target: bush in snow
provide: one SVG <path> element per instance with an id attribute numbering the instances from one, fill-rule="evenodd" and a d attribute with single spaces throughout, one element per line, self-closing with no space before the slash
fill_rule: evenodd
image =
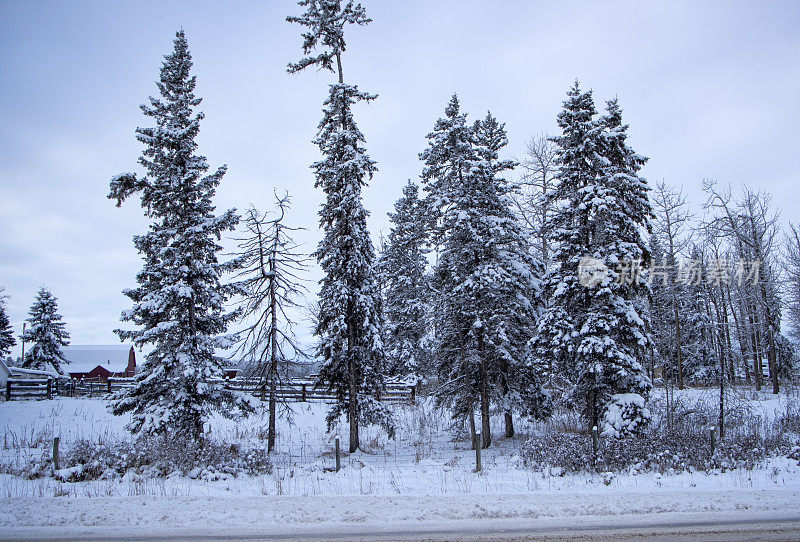
<path id="1" fill-rule="evenodd" d="M 686 413 L 683 423 L 676 423 L 671 431 L 655 425 L 649 426 L 636 435 L 623 438 L 600 437 L 597 461 L 594 467 L 597 471 L 670 472 L 719 470 L 724 471 L 736 468 L 752 469 L 768 458 L 791 453 L 792 439 L 785 429 L 787 416 L 783 416 L 766 425 L 760 416 L 741 417 L 735 427 L 729 428 L 725 439 L 717 442 L 712 456 L 711 434 L 707 424 L 698 423 L 691 413 Z M 521 456 L 525 465 L 538 470 L 556 471 L 560 474 L 592 471 L 593 467 L 592 458 L 592 439 L 590 434 L 549 432 L 542 436 L 531 438 L 523 446 Z"/>
<path id="2" fill-rule="evenodd" d="M 616 438 L 637 433 L 651 418 L 649 410 L 645 406 L 644 398 L 640 394 L 627 393 L 612 395 L 609 403 L 603 415 L 601 431 L 604 436 Z"/>
<path id="3" fill-rule="evenodd" d="M 195 478 L 212 473 L 236 476 L 241 474 L 256 475 L 272 472 L 272 466 L 264 448 L 242 448 L 238 445 L 206 440 L 201 447 L 194 439 L 165 436 L 155 436 L 131 441 L 100 442 L 85 440 L 76 441 L 61 457 L 62 468 L 54 472 L 54 477 L 66 482 L 114 478 L 131 473 L 138 476 L 162 477 L 177 473 Z M 31 461 L 19 474 L 29 478 L 35 478 L 49 474 L 52 468 L 51 459 L 46 451 L 42 457 Z"/>

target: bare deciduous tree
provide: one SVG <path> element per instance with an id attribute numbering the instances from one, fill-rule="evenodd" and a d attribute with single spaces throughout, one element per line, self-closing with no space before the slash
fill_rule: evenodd
<path id="1" fill-rule="evenodd" d="M 678 259 L 683 256 L 691 237 L 687 233 L 692 216 L 689 211 L 685 196 L 681 189 L 675 189 L 662 180 L 656 184 L 652 197 L 656 218 L 654 232 L 658 237 L 664 249 L 666 264 L 669 271 L 667 275 L 669 292 L 675 324 L 675 343 L 672 350 L 675 354 L 675 359 L 679 389 L 684 389 L 684 380 L 682 354 L 681 318 L 679 313 L 677 283 L 677 275 Z"/>
<path id="2" fill-rule="evenodd" d="M 800 231 L 797 226 L 789 223 L 789 230 L 787 234 L 786 245 L 786 252 L 784 264 L 786 275 L 786 290 L 787 296 L 786 300 L 787 312 L 786 316 L 792 330 L 792 335 L 795 341 L 800 342 Z"/>
<path id="3" fill-rule="evenodd" d="M 740 196 L 734 199 L 730 188 L 719 189 L 714 181 L 703 181 L 703 187 L 708 197 L 705 207 L 717 214 L 711 220 L 710 225 L 729 238 L 742 265 L 756 266 L 757 272 L 746 281 L 752 286 L 751 293 L 755 305 L 751 314 L 754 333 L 763 333 L 763 341 L 766 347 L 769 372 L 773 393 L 777 394 L 779 390 L 777 359 L 777 337 L 779 333 L 780 319 L 778 288 L 778 271 L 776 263 L 776 239 L 778 231 L 778 216 L 772 209 L 771 195 L 762 191 L 754 191 L 743 185 Z M 756 385 L 760 388 L 761 367 L 755 366 Z M 759 347 L 762 340 L 754 341 Z"/>
<path id="4" fill-rule="evenodd" d="M 240 279 L 239 286 L 247 292 L 242 301 L 243 318 L 250 324 L 240 332 L 240 343 L 234 355 L 240 355 L 247 366 L 245 373 L 249 376 L 258 379 L 263 390 L 269 390 L 268 452 L 275 448 L 276 422 L 277 386 L 282 377 L 281 370 L 298 358 L 307 357 L 294 336 L 295 319 L 291 312 L 301 308 L 297 300 L 306 292 L 301 275 L 306 269 L 309 258 L 292 239 L 292 232 L 304 229 L 287 226 L 284 221 L 291 200 L 288 193 L 279 198 L 276 193 L 276 216 L 272 218 L 252 207 L 247 210 L 244 219 L 247 234 L 239 240 L 238 258 L 243 268 L 236 277 Z"/>
<path id="5" fill-rule="evenodd" d="M 547 134 L 541 133 L 531 137 L 527 143 L 525 157 L 519 162 L 525 171 L 518 183 L 520 189 L 511 195 L 518 212 L 518 215 L 537 242 L 536 248 L 545 264 L 549 259 L 550 250 L 549 237 L 544 229 L 544 224 L 552 209 L 552 204 L 548 200 L 548 195 L 553 192 L 557 181 L 558 167 L 556 163 L 556 146 Z"/>

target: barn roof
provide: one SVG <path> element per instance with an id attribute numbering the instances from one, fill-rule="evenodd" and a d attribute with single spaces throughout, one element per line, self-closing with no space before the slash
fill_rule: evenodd
<path id="1" fill-rule="evenodd" d="M 131 346 L 122 344 L 120 345 L 73 345 L 62 348 L 63 355 L 71 362 L 64 366 L 64 370 L 71 373 L 76 372 L 89 372 L 99 365 L 105 368 L 111 372 L 124 372 L 128 363 L 128 357 Z M 137 365 L 139 362 L 139 357 L 137 352 Z"/>

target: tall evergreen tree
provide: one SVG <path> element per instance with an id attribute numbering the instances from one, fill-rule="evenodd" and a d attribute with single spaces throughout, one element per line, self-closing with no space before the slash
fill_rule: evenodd
<path id="1" fill-rule="evenodd" d="M 505 127 L 488 112 L 485 118 L 474 123 L 473 130 L 477 158 L 478 190 L 468 199 L 481 216 L 485 263 L 475 276 L 484 291 L 477 290 L 485 312 L 480 316 L 488 360 L 497 376 L 493 383 L 505 418 L 505 433 L 508 438 L 514 435 L 512 412 L 517 411 L 530 417 L 541 418 L 550 413 L 539 375 L 526 362 L 526 345 L 534 330 L 534 325 L 542 307 L 542 280 L 544 265 L 542 260 L 532 255 L 526 235 L 512 211 L 511 187 L 502 174 L 517 165 L 512 160 L 501 160 L 499 154 L 508 143 Z M 485 431 L 489 430 L 488 413 L 482 410 Z"/>
<path id="2" fill-rule="evenodd" d="M 57 307 L 57 299 L 47 288 L 42 287 L 38 292 L 35 300 L 30 309 L 27 321 L 29 326 L 22 335 L 22 340 L 31 345 L 22 363 L 23 368 L 42 370 L 49 370 L 54 369 L 58 372 L 63 374 L 61 363 L 70 363 L 64 356 L 61 347 L 68 346 L 70 337 Z"/>
<path id="3" fill-rule="evenodd" d="M 131 340 L 139 346 L 153 345 L 132 388 L 118 396 L 111 408 L 116 415 L 132 411 L 131 431 L 140 434 L 160 434 L 167 431 L 194 439 L 202 439 L 205 423 L 214 410 L 229 417 L 252 409 L 246 397 L 209 382 L 224 375 L 224 361 L 214 351 L 232 346 L 233 337 L 224 333 L 237 314 L 225 311 L 224 303 L 232 293 L 232 288 L 221 285 L 221 276 L 236 265 L 219 262 L 217 254 L 221 247 L 217 242 L 222 233 L 233 229 L 239 219 L 233 209 L 216 216 L 212 198 L 226 170 L 224 165 L 209 175 L 206 157 L 197 154 L 196 138 L 203 113 L 194 111 L 202 100 L 194 95 L 196 76 L 190 75 L 192 60 L 183 30 L 176 33 L 173 52 L 165 57 L 157 85 L 161 98 L 150 98 L 150 105 L 141 105 L 144 115 L 154 120 L 155 126 L 136 129 L 137 139 L 146 146 L 138 162 L 147 170 L 143 178 L 129 173 L 112 178 L 109 197 L 119 205 L 130 196 L 140 193 L 144 214 L 153 220 L 146 234 L 134 236 L 134 244 L 144 259 L 144 266 L 137 276 L 138 287 L 123 291 L 134 303 L 132 309 L 123 312 L 122 320 L 134 323 L 140 329 L 115 331 L 122 340 Z"/>
<path id="4" fill-rule="evenodd" d="M 0 359 L 3 359 L 9 352 L 12 347 L 16 344 L 16 340 L 13 334 L 13 330 L 6 312 L 5 303 L 7 296 L 4 295 L 4 288 L 0 287 Z"/>
<path id="5" fill-rule="evenodd" d="M 403 189 L 403 196 L 394 204 L 395 212 L 389 214 L 392 227 L 378 263 L 378 267 L 384 291 L 384 312 L 386 319 L 386 341 L 387 373 L 418 379 L 427 373 L 430 357 L 426 339 L 429 335 L 429 328 L 431 313 L 431 297 L 426 270 L 427 215 L 425 206 L 418 196 L 418 186 L 410 181 Z"/>
<path id="6" fill-rule="evenodd" d="M 437 232 L 442 248 L 434 276 L 435 287 L 438 292 L 436 316 L 438 370 L 445 382 L 439 400 L 454 404 L 454 415 L 471 417 L 475 405 L 480 405 L 482 444 L 485 448 L 491 444 L 489 417 L 491 400 L 501 403 L 507 414 L 507 435 L 514 434 L 510 414 L 512 407 L 524 405 L 526 414 L 539 413 L 542 396 L 531 372 L 523 366 L 525 344 L 532 330 L 538 302 L 540 265 L 526 250 L 526 242 L 511 210 L 508 184 L 501 174 L 514 166 L 513 162 L 499 159 L 499 152 L 507 143 L 504 125 L 497 122 L 491 115 L 471 126 L 466 124 L 466 114 L 461 114 L 457 97 L 453 96 L 445 111 L 445 117 L 437 121 L 433 132 L 428 136 L 429 146 L 420 156 L 424 163 L 423 177 L 433 215 L 438 215 Z"/>
<path id="7" fill-rule="evenodd" d="M 350 453 L 359 448 L 359 426 L 360 422 L 381 424 L 392 434 L 393 428 L 388 411 L 378 400 L 385 386 L 383 376 L 382 311 L 380 293 L 375 275 L 375 254 L 366 223 L 368 213 L 362 205 L 361 191 L 377 168 L 366 152 L 364 136 L 358 128 L 351 112 L 353 104 L 377 98 L 343 81 L 342 54 L 345 50 L 344 29 L 346 24 L 365 25 L 370 22 L 362 6 L 351 1 L 333 0 L 303 0 L 297 3 L 307 9 L 301 16 L 286 18 L 309 29 L 303 36 L 303 59 L 289 65 L 288 70 L 292 74 L 313 65 L 337 73 L 339 82 L 330 85 L 315 143 L 320 149 L 323 159 L 311 165 L 316 177 L 315 186 L 324 190 L 326 200 L 319 213 L 324 235 L 315 255 L 323 270 L 316 334 L 320 338 L 317 353 L 322 362 L 318 383 L 335 392 L 338 399 L 326 418 L 330 427 L 343 412 L 347 413 L 350 430 Z"/>
<path id="8" fill-rule="evenodd" d="M 621 112 L 615 101 L 609 102 L 607 114 L 597 120 L 591 91 L 582 92 L 577 81 L 569 92 L 557 120 L 563 134 L 555 139 L 561 171 L 560 182 L 552 197 L 556 210 L 546 227 L 559 247 L 553 257 L 558 266 L 548 278 L 550 302 L 533 344 L 534 357 L 539 366 L 548 366 L 552 360 L 563 365 L 573 381 L 572 397 L 581 408 L 589 427 L 598 426 L 606 435 L 617 436 L 636 430 L 650 416 L 644 405 L 651 386 L 642 364 L 650 340 L 638 299 L 648 293 L 645 278 L 635 270 L 649 261 L 649 252 L 641 235 L 642 229 L 648 229 L 652 213 L 647 197 L 647 182 L 637 174 L 645 160 L 627 145 L 627 126 L 622 124 Z"/>

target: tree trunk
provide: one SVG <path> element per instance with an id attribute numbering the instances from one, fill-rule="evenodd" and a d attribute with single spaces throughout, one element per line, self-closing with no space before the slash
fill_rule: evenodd
<path id="1" fill-rule="evenodd" d="M 510 438 L 514 436 L 515 432 L 513 422 L 513 417 L 511 412 L 506 411 L 504 415 L 505 419 L 505 437 Z"/>
<path id="2" fill-rule="evenodd" d="M 270 299 L 271 321 L 270 339 L 271 345 L 271 356 L 268 374 L 268 380 L 270 388 L 269 403 L 268 444 L 268 453 L 273 451 L 275 447 L 276 431 L 276 389 L 278 357 L 277 332 L 277 313 L 278 309 L 276 295 L 276 247 L 273 246 L 273 251 L 269 263 L 271 275 L 270 284 Z M 276 232 L 276 244 L 279 235 Z"/>
<path id="3" fill-rule="evenodd" d="M 470 406 L 469 420 L 470 430 L 470 435 L 471 449 L 476 449 L 476 427 L 474 414 L 474 410 L 473 406 Z"/>
<path id="4" fill-rule="evenodd" d="M 348 393 L 348 415 L 350 434 L 349 452 L 354 453 L 359 447 L 359 427 L 357 397 L 357 367 L 353 358 L 355 342 L 355 330 L 352 323 L 348 320 Z"/>
<path id="5" fill-rule="evenodd" d="M 725 392 L 724 381 L 725 381 L 724 374 L 724 356 L 720 356 L 720 366 L 719 389 L 720 394 L 719 397 L 719 418 L 718 422 L 719 426 L 719 437 L 721 440 L 724 436 L 724 396 Z"/>
<path id="6" fill-rule="evenodd" d="M 751 385 L 751 379 L 749 365 L 747 361 L 748 356 L 746 350 L 747 346 L 746 335 L 742 321 L 743 314 L 740 318 L 740 313 L 742 306 L 741 300 L 737 297 L 737 305 L 739 310 L 737 312 L 737 307 L 732 307 L 732 312 L 736 329 L 737 337 L 740 347 L 740 353 L 745 374 L 745 380 L 747 385 Z M 733 302 L 733 297 L 729 296 L 732 304 Z"/>
<path id="7" fill-rule="evenodd" d="M 684 389 L 684 379 L 682 365 L 682 339 L 679 312 L 677 302 L 677 297 L 673 283 L 672 292 L 672 302 L 675 321 L 675 328 L 676 338 L 675 345 L 677 369 L 678 387 L 680 390 Z"/>
<path id="8" fill-rule="evenodd" d="M 752 351 L 753 371 L 754 371 L 756 391 L 760 391 L 762 387 L 762 374 L 760 364 L 760 340 L 758 336 L 758 329 L 754 314 L 754 307 L 752 303 L 749 304 L 748 318 L 750 326 L 750 335 Z"/>
<path id="9" fill-rule="evenodd" d="M 482 448 L 488 448 L 491 444 L 490 416 L 489 413 L 489 399 L 486 364 L 482 356 L 480 364 L 480 400 L 481 414 L 482 436 Z"/>
<path id="10" fill-rule="evenodd" d="M 269 401 L 269 411 L 268 434 L 268 453 L 272 452 L 275 448 L 276 430 L 276 405 L 277 401 L 276 384 L 274 378 L 270 384 Z"/>
<path id="11" fill-rule="evenodd" d="M 729 288 L 721 288 L 722 304 L 722 313 L 724 326 L 725 340 L 728 358 L 729 358 L 728 369 L 729 382 L 735 385 L 735 377 L 734 358 L 731 338 L 730 333 L 730 323 L 728 313 L 728 307 L 732 307 L 732 303 L 730 299 L 730 295 Z"/>

